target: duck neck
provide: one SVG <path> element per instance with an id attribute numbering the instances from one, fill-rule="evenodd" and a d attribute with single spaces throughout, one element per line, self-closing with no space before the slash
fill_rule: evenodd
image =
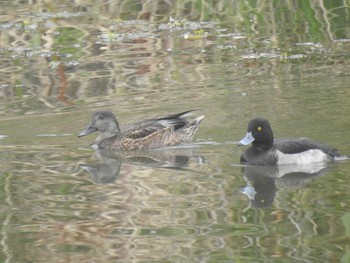
<path id="1" fill-rule="evenodd" d="M 267 137 L 265 137 L 264 141 L 254 141 L 253 143 L 253 147 L 259 151 L 265 151 L 269 149 L 273 146 L 274 139 L 272 134 L 271 134 Z"/>
<path id="2" fill-rule="evenodd" d="M 272 144 L 253 144 L 253 146 L 256 150 L 261 151 L 265 151 L 271 148 L 272 146 Z"/>
<path id="3" fill-rule="evenodd" d="M 99 142 L 108 138 L 115 137 L 115 136 L 117 137 L 120 133 L 120 131 L 119 124 L 116 122 L 112 124 L 108 127 L 109 128 L 103 131 L 100 131 L 100 133 L 96 139 L 96 142 Z"/>

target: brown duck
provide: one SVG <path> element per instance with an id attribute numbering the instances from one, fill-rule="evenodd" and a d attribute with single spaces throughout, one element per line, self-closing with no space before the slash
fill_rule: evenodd
<path id="1" fill-rule="evenodd" d="M 94 143 L 98 148 L 114 150 L 121 150 L 125 151 L 134 150 L 147 150 L 179 145 L 184 142 L 190 142 L 205 115 L 198 117 L 191 122 L 189 122 L 186 118 L 194 112 L 191 110 L 158 118 L 144 120 L 120 127 L 115 115 L 109 111 L 98 111 L 93 114 L 87 128 L 78 135 L 78 137 L 82 137 L 94 132 L 99 131 L 99 134 Z"/>

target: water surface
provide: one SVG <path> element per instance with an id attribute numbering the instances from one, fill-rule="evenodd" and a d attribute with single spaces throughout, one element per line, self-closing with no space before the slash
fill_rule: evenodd
<path id="1" fill-rule="evenodd" d="M 226 2 L 194 1 L 162 2 L 121 1 L 79 4 L 68 3 L 52 4 L 11 1 L 2 4 L 0 14 L 0 219 L 1 228 L 0 262 L 64 262 L 349 262 L 350 256 L 349 161 L 342 161 L 310 169 L 306 172 L 295 171 L 282 176 L 287 170 L 270 168 L 250 169 L 239 164 L 239 156 L 246 149 L 235 145 L 245 134 L 248 121 L 255 116 L 263 116 L 269 119 L 276 137 L 307 137 L 328 143 L 344 154 L 350 155 L 349 82 L 350 41 L 348 1 L 337 3 L 307 1 L 271 2 L 244 1 Z M 99 109 L 113 110 L 122 124 L 142 119 L 193 109 L 206 116 L 191 146 L 145 154 L 118 154 L 96 152 L 89 147 L 95 135 L 79 139 L 75 136 L 85 128 L 92 112 Z"/>

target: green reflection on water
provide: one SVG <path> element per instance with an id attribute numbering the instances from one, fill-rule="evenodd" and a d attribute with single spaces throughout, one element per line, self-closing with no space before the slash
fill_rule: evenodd
<path id="1" fill-rule="evenodd" d="M 53 51 L 57 51 L 64 54 L 68 54 L 75 55 L 77 58 L 81 50 L 81 46 L 80 48 L 81 43 L 80 38 L 84 36 L 84 32 L 80 29 L 71 27 L 61 27 L 57 29 L 57 31 L 58 37 L 56 38 L 54 43 L 52 47 Z M 78 45 L 80 46 L 77 48 L 73 46 Z"/>

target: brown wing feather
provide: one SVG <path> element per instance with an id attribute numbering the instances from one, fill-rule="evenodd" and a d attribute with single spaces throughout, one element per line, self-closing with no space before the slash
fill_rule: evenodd
<path id="1" fill-rule="evenodd" d="M 149 136 L 152 133 L 165 128 L 165 126 L 155 123 L 154 124 L 150 124 L 146 125 L 143 127 L 137 127 L 133 129 L 130 129 L 124 132 L 123 135 L 124 138 L 137 139 L 138 139 Z"/>
<path id="2" fill-rule="evenodd" d="M 163 128 L 173 126 L 176 130 L 186 126 L 188 122 L 185 118 L 186 115 L 191 114 L 194 110 L 187 111 L 158 118 L 153 119 L 149 119 L 125 125 L 121 129 L 127 137 L 134 138 L 139 138 L 150 134 Z"/>
<path id="3" fill-rule="evenodd" d="M 129 137 L 125 137 L 116 143 L 118 144 L 113 145 L 112 148 L 119 148 L 125 150 L 133 150 L 152 149 L 164 147 L 168 146 L 177 145 L 181 143 L 181 138 L 171 127 L 167 127 L 153 132 L 146 136 L 135 139 Z"/>

